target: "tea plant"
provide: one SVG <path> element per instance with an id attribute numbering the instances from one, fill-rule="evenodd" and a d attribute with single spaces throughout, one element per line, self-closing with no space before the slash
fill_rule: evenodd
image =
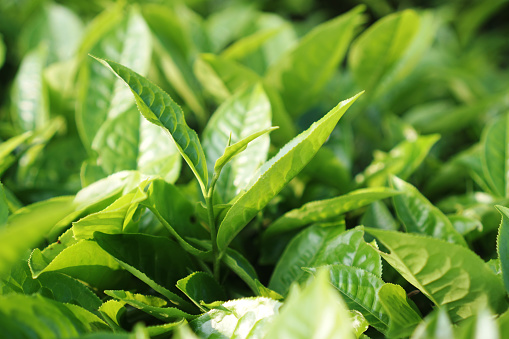
<path id="1" fill-rule="evenodd" d="M 0 329 L 7 338 L 407 338 L 473 338 L 480 333 L 487 338 L 502 338 L 508 330 L 509 252 L 509 185 L 507 181 L 508 91 L 505 34 L 506 24 L 496 12 L 508 7 L 505 1 L 453 2 L 426 9 L 393 8 L 385 0 L 349 8 L 327 21 L 324 12 L 311 1 L 271 5 L 281 14 L 267 12 L 269 4 L 201 1 L 130 3 L 26 1 L 25 7 L 10 2 L 0 3 L 0 63 L 3 67 L 0 103 L 0 176 Z M 284 14 L 306 19 L 291 22 Z"/>

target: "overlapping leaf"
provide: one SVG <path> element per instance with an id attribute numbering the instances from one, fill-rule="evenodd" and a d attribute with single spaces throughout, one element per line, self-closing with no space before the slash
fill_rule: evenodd
<path id="1" fill-rule="evenodd" d="M 479 306 L 487 302 L 496 312 L 502 312 L 508 307 L 505 298 L 506 292 L 502 282 L 475 253 L 464 247 L 448 243 L 442 240 L 421 236 L 390 231 L 367 229 L 368 233 L 374 235 L 391 253 L 380 252 L 383 258 L 392 266 L 409 282 L 416 287 L 437 305 L 447 307 L 450 316 L 453 321 L 465 319 L 475 314 Z"/>
<path id="2" fill-rule="evenodd" d="M 208 177 L 205 156 L 201 144 L 195 131 L 188 127 L 182 109 L 173 101 L 169 95 L 145 78 L 126 67 L 112 61 L 97 59 L 118 76 L 128 86 L 135 97 L 136 102 L 141 113 L 148 121 L 163 128 L 171 137 L 174 141 L 179 151 L 197 178 L 204 193 L 208 181 Z"/>
<path id="3" fill-rule="evenodd" d="M 325 141 L 341 117 L 354 101 L 361 95 L 357 95 L 340 103 L 321 119 L 313 124 L 309 129 L 305 131 L 288 143 L 272 158 L 261 167 L 260 174 L 254 183 L 234 204 L 228 211 L 219 228 L 217 238 L 218 246 L 222 252 L 233 239 L 255 215 L 259 211 L 266 206 L 269 201 L 282 190 L 285 185 L 302 170 L 302 169 L 312 158 Z"/>

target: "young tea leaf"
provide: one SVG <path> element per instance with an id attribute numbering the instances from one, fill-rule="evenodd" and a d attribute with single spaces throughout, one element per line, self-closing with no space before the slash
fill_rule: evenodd
<path id="1" fill-rule="evenodd" d="M 414 309 L 415 305 L 411 306 L 409 302 L 413 304 L 413 302 L 409 301 L 405 291 L 401 286 L 387 283 L 378 290 L 378 297 L 385 311 L 389 316 L 389 326 L 387 335 L 391 337 L 405 337 L 411 334 L 415 327 L 422 321 L 420 314 Z"/>
<path id="2" fill-rule="evenodd" d="M 397 195 L 393 197 L 394 206 L 399 219 L 400 219 L 408 232 L 424 234 L 453 243 L 461 245 L 466 247 L 467 245 L 464 239 L 458 231 L 457 232 L 449 220 L 438 208 L 434 206 L 412 185 L 396 177 L 392 177 L 392 185 L 395 189 L 403 194 Z"/>
<path id="3" fill-rule="evenodd" d="M 314 274 L 318 270 L 325 270 L 329 273 L 329 277 L 333 286 L 339 291 L 349 309 L 356 310 L 361 313 L 369 324 L 381 332 L 386 333 L 389 323 L 389 314 L 383 309 L 378 295 L 378 291 L 384 283 L 381 278 L 369 272 L 359 268 L 339 264 L 317 267 L 308 270 Z"/>
<path id="4" fill-rule="evenodd" d="M 197 179 L 203 192 L 206 192 L 206 186 L 208 183 L 208 177 L 205 156 L 201 144 L 195 131 L 188 127 L 182 109 L 173 101 L 169 95 L 147 79 L 126 67 L 114 62 L 96 58 L 100 62 L 107 67 L 113 72 L 129 86 L 141 113 L 148 121 L 165 129 L 174 141 L 181 154 L 190 167 Z"/>
<path id="5" fill-rule="evenodd" d="M 280 233 L 293 230 L 311 223 L 325 221 L 369 204 L 373 202 L 393 196 L 398 193 L 391 189 L 383 187 L 360 189 L 338 197 L 329 199 L 310 202 L 297 209 L 288 212 L 273 222 L 262 235 L 265 237 L 276 235 Z"/>
<path id="6" fill-rule="evenodd" d="M 352 323 L 345 304 L 335 289 L 329 284 L 327 271 L 319 271 L 315 279 L 301 291 L 297 285 L 294 285 L 279 315 L 275 317 L 267 333 L 266 338 L 292 338 L 299 339 L 314 338 L 318 339 L 335 338 L 354 338 Z"/>
<path id="7" fill-rule="evenodd" d="M 176 282 L 176 286 L 189 298 L 201 309 L 205 312 L 208 310 L 200 305 L 203 303 L 209 304 L 218 301 L 225 301 L 227 299 L 222 287 L 217 282 L 210 274 L 203 272 L 195 272 L 190 275 Z"/>
<path id="8" fill-rule="evenodd" d="M 296 176 L 313 157 L 333 130 L 339 120 L 349 107 L 362 93 L 340 103 L 321 119 L 313 124 L 310 128 L 305 131 L 284 146 L 277 155 L 272 158 L 262 166 L 257 180 L 234 204 L 228 211 L 219 228 L 217 239 L 219 249 L 223 252 L 233 239 L 260 210 L 264 208 L 271 199 L 280 192 L 287 183 Z"/>

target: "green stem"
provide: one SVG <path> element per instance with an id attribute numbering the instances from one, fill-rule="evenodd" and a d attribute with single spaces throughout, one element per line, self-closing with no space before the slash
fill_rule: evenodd
<path id="1" fill-rule="evenodd" d="M 214 209 L 213 198 L 214 188 L 216 183 L 218 179 L 218 174 L 215 173 L 213 177 L 207 193 L 205 197 L 207 208 L 208 213 L 209 225 L 211 235 L 212 249 L 214 259 L 213 266 L 214 276 L 218 282 L 220 278 L 220 258 L 218 249 L 217 244 L 217 231 L 215 223 Z"/>

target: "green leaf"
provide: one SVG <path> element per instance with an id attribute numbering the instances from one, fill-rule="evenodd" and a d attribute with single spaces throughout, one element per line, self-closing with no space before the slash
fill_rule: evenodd
<path id="1" fill-rule="evenodd" d="M 221 309 L 213 309 L 194 320 L 190 322 L 190 326 L 200 338 L 246 338 L 252 332 L 256 331 L 256 327 L 266 324 L 262 320 L 272 318 L 278 311 L 282 304 L 279 302 L 268 298 L 260 297 L 255 298 L 247 298 L 228 301 L 222 304 Z"/>
<path id="2" fill-rule="evenodd" d="M 87 215 L 87 216 L 74 223 L 72 228 L 75 239 L 92 239 L 95 231 L 112 234 L 123 233 L 126 227 L 131 220 L 138 204 L 147 198 L 147 194 L 139 188 L 135 192 L 129 193 L 121 197 L 102 211 Z"/>
<path id="3" fill-rule="evenodd" d="M 325 265 L 341 264 L 360 268 L 380 277 L 382 268 L 380 257 L 375 250 L 363 240 L 364 232 L 358 228 L 344 232 L 342 227 L 322 227 L 317 225 L 309 227 L 301 232 L 289 243 L 277 264 L 271 278 L 268 287 L 285 296 L 293 282 L 297 282 L 301 283 L 305 281 L 308 275 L 302 269 L 302 267 L 317 267 Z"/>
<path id="4" fill-rule="evenodd" d="M 360 312 L 368 323 L 382 333 L 386 332 L 389 322 L 389 314 L 383 308 L 377 293 L 384 283 L 381 278 L 369 272 L 359 268 L 347 266 L 339 264 L 324 266 L 308 269 L 311 273 L 315 273 L 320 270 L 324 270 L 328 272 L 331 283 L 340 293 L 347 306 L 351 310 L 355 310 Z"/>
<path id="5" fill-rule="evenodd" d="M 492 192 L 501 197 L 509 197 L 509 180 L 507 180 L 508 173 L 507 162 L 509 151 L 507 144 L 509 139 L 509 120 L 507 114 L 493 121 L 484 128 L 481 140 L 482 149 L 481 151 L 482 169 L 484 177 Z"/>
<path id="6" fill-rule="evenodd" d="M 192 238 L 203 239 L 210 238 L 210 234 L 199 223 L 194 216 L 194 206 L 187 199 L 177 187 L 162 180 L 154 180 L 146 190 L 148 196 L 147 200 L 143 201 L 141 204 L 149 208 L 163 225 L 185 250 L 196 256 L 207 256 L 207 252 L 200 249 L 189 243 L 188 238 Z M 172 203 L 168 204 L 166 199 L 171 199 Z"/>
<path id="7" fill-rule="evenodd" d="M 186 307 L 187 303 L 177 294 L 177 289 L 174 287 L 177 281 L 187 275 L 189 269 L 193 269 L 196 266 L 188 255 L 176 242 L 164 237 L 158 237 L 142 234 L 109 234 L 94 232 L 94 238 L 100 247 L 113 256 L 118 263 L 125 269 L 177 305 Z M 171 269 L 161 271 L 160 267 L 168 267 L 170 265 Z"/>
<path id="8" fill-rule="evenodd" d="M 414 329 L 422 320 L 420 314 L 415 310 L 415 305 L 411 306 L 409 302 L 413 304 L 407 297 L 405 290 L 401 286 L 387 283 L 381 287 L 378 292 L 378 297 L 385 311 L 389 316 L 389 321 L 388 336 L 395 337 L 407 337 L 412 333 Z"/>
<path id="9" fill-rule="evenodd" d="M 502 274 L 506 291 L 509 291 L 509 219 L 509 208 L 501 206 L 496 206 L 502 217 L 498 233 L 497 242 L 497 251 L 501 266 Z"/>
<path id="10" fill-rule="evenodd" d="M 79 46 L 83 32 L 83 24 L 81 18 L 73 11 L 68 7 L 54 3 L 47 3 L 28 21 L 19 37 L 19 41 L 21 49 L 31 49 L 42 44 L 46 45 L 48 49 L 48 63 L 54 63 L 58 61 L 68 60 L 74 56 Z"/>
<path id="11" fill-rule="evenodd" d="M 277 195 L 290 180 L 297 175 L 312 158 L 328 137 L 341 117 L 361 93 L 351 98 L 341 102 L 326 115 L 301 134 L 288 143 L 272 158 L 260 168 L 260 174 L 254 183 L 234 204 L 227 213 L 218 230 L 217 241 L 219 249 L 224 252 L 228 245 L 233 239 L 260 210 L 264 208 L 273 197 Z"/>
<path id="12" fill-rule="evenodd" d="M 386 205 L 380 201 L 375 201 L 368 207 L 361 220 L 361 224 L 367 227 L 378 228 L 380 229 L 393 230 L 395 231 L 399 229 L 399 225 L 396 221 Z"/>
<path id="13" fill-rule="evenodd" d="M 393 196 L 393 203 L 398 217 L 405 227 L 407 232 L 427 235 L 453 243 L 467 247 L 467 244 L 461 235 L 453 226 L 449 220 L 438 208 L 433 205 L 412 185 L 396 177 L 392 177 L 392 185 L 395 189 L 404 194 Z"/>
<path id="14" fill-rule="evenodd" d="M 184 318 L 187 319 L 192 319 L 196 317 L 173 307 L 162 307 L 167 305 L 166 301 L 156 296 L 150 295 L 135 294 L 128 291 L 118 290 L 106 290 L 104 293 L 108 295 L 145 312 L 157 318 L 166 322 L 172 320 Z"/>
<path id="15" fill-rule="evenodd" d="M 97 331 L 109 331 L 108 326 L 99 318 L 93 314 L 78 306 L 60 303 L 43 297 L 39 295 L 32 296 L 28 296 L 17 294 L 11 294 L 6 296 L 0 296 L 0 324 L 3 336 L 11 338 L 27 337 L 48 338 L 66 338 L 79 336 L 81 334 L 89 333 Z"/>
<path id="16" fill-rule="evenodd" d="M 423 322 L 420 323 L 412 334 L 411 339 L 439 339 L 454 338 L 453 327 L 447 314 L 446 309 L 442 308 L 438 308 L 426 317 Z"/>
<path id="17" fill-rule="evenodd" d="M 405 53 L 418 33 L 421 19 L 419 15 L 413 10 L 405 10 L 400 12 L 391 14 L 384 17 L 378 21 L 361 34 L 353 43 L 349 53 L 348 60 L 349 67 L 352 72 L 355 79 L 361 87 L 370 92 L 380 83 L 384 76 L 394 68 Z"/>
<path id="18" fill-rule="evenodd" d="M 432 146 L 437 142 L 440 137 L 439 135 L 431 135 L 427 136 L 420 136 L 412 140 L 404 140 L 392 149 L 388 154 L 380 151 L 375 152 L 373 161 L 365 170 L 362 174 L 358 175 L 355 179 L 358 184 L 363 184 L 367 183 L 370 186 L 382 186 L 386 185 L 388 177 L 392 174 L 406 180 L 419 166 L 424 160 L 428 154 Z"/>
<path id="19" fill-rule="evenodd" d="M 254 133 L 243 139 L 233 144 L 226 147 L 224 152 L 222 156 L 217 160 L 214 166 L 214 172 L 219 173 L 225 165 L 229 162 L 240 153 L 247 149 L 249 143 L 254 140 L 268 133 L 277 129 L 279 127 L 273 127 Z"/>
<path id="20" fill-rule="evenodd" d="M 285 55 L 280 58 L 278 62 L 271 66 L 267 72 L 266 79 L 280 93 L 288 112 L 295 118 L 316 102 L 319 96 L 341 62 L 354 35 L 354 31 L 362 22 L 361 12 L 365 10 L 363 6 L 359 6 L 346 13 L 316 27 L 309 33 L 291 50 Z"/>
<path id="21" fill-rule="evenodd" d="M 474 217 L 463 215 L 447 215 L 447 217 L 455 229 L 463 236 L 475 230 L 479 231 L 483 231 L 483 226 L 480 220 Z"/>
<path id="22" fill-rule="evenodd" d="M 174 141 L 181 154 L 192 170 L 199 182 L 204 193 L 208 180 L 207 170 L 205 156 L 196 132 L 187 126 L 182 109 L 172 100 L 170 96 L 148 80 L 142 76 L 123 66 L 114 62 L 96 58 L 100 62 L 107 67 L 128 85 L 134 96 L 139 109 L 142 114 L 148 121 L 165 129 Z"/>
<path id="23" fill-rule="evenodd" d="M 13 84 L 11 96 L 13 120 L 20 131 L 31 131 L 42 128 L 48 122 L 49 118 L 48 96 L 46 86 L 43 80 L 43 69 L 46 64 L 48 49 L 41 46 L 27 54 L 23 59 Z"/>
<path id="24" fill-rule="evenodd" d="M 125 157 L 132 161 L 133 153 L 137 153 L 139 148 L 139 115 L 134 107 L 134 101 L 128 88 L 124 86 L 122 82 L 96 62 L 86 57 L 79 71 L 79 81 L 77 113 L 77 123 L 81 138 L 88 149 L 92 148 L 99 153 L 99 160 L 107 162 L 106 167 L 110 175 L 115 168 L 130 169 L 125 167 Z M 92 27 L 86 38 L 89 50 L 82 47 L 82 53 L 91 53 L 99 57 L 116 60 L 130 68 L 142 74 L 146 74 L 150 64 L 152 47 L 149 30 L 146 23 L 137 11 L 133 9 L 120 20 L 117 13 L 104 12 L 104 18 L 100 16 L 92 23 Z M 123 141 L 120 148 L 115 152 L 124 153 L 122 157 L 108 158 L 112 151 L 111 146 L 106 142 Z M 128 138 L 121 139 L 122 133 L 128 133 Z M 109 120 L 114 120 L 105 126 L 102 125 Z M 108 138 L 110 132 L 115 132 L 112 136 Z M 113 125 L 121 125 L 116 129 Z M 123 115 L 124 119 L 117 119 Z M 96 135 L 102 130 L 101 135 Z M 130 129 L 125 129 L 127 125 Z"/>
<path id="25" fill-rule="evenodd" d="M 493 339 L 497 339 L 502 338 L 506 334 L 500 331 L 497 323 L 494 316 L 490 310 L 486 308 L 482 308 L 476 311 L 474 316 L 461 323 L 458 327 L 454 328 L 454 338 L 463 339 L 480 338 Z"/>
<path id="26" fill-rule="evenodd" d="M 194 112 L 200 123 L 204 124 L 208 115 L 203 103 L 203 99 L 200 94 L 201 90 L 193 74 L 190 60 L 194 60 L 197 47 L 191 36 L 194 30 L 199 30 L 202 23 L 199 17 L 184 6 L 175 5 L 172 9 L 165 5 L 150 4 L 142 6 L 142 12 L 148 23 L 153 34 L 154 40 L 154 50 L 157 63 L 162 73 L 166 78 L 178 94 L 190 108 Z"/>
<path id="27" fill-rule="evenodd" d="M 247 88 L 260 81 L 260 77 L 255 72 L 233 60 L 230 60 L 224 57 L 211 54 L 200 54 L 197 59 L 194 65 L 194 73 L 206 91 L 220 104 L 237 92 Z"/>
<path id="28" fill-rule="evenodd" d="M 389 231 L 370 229 L 365 230 L 376 237 L 391 253 L 380 252 L 383 258 L 393 267 L 409 282 L 421 291 L 436 305 L 447 307 L 451 320 L 456 321 L 467 318 L 476 313 L 479 305 L 483 305 L 487 302 L 498 314 L 507 308 L 505 297 L 506 293 L 502 282 L 475 253 L 464 247 L 446 242 L 442 240 L 411 234 Z"/>
<path id="29" fill-rule="evenodd" d="M 36 279 L 32 279 L 32 274 L 26 261 L 20 260 L 17 264 L 13 265 L 10 275 L 0 283 L 0 286 L 3 285 L 0 290 L 0 294 L 17 293 L 29 295 L 38 293 L 47 298 L 64 303 L 68 303 L 80 306 L 93 313 L 96 313 L 101 303 L 100 299 L 86 286 L 77 280 L 63 274 L 55 272 L 49 272 L 40 276 Z"/>
<path id="30" fill-rule="evenodd" d="M 59 272 L 70 276 L 76 279 L 83 281 L 92 286 L 101 289 L 115 286 L 125 276 L 120 272 L 121 266 L 106 252 L 99 247 L 94 241 L 82 240 L 64 249 L 54 257 L 51 251 L 59 251 L 51 247 L 43 251 L 36 248 L 32 253 L 29 260 L 29 263 L 34 279 L 47 272 Z"/>
<path id="31" fill-rule="evenodd" d="M 334 198 L 310 202 L 297 209 L 292 210 L 286 213 L 271 224 L 264 233 L 264 237 L 276 235 L 283 232 L 290 231 L 315 222 L 323 222 L 369 204 L 375 201 L 393 196 L 398 193 L 391 189 L 383 187 L 374 188 L 360 189 L 338 197 Z"/>
<path id="32" fill-rule="evenodd" d="M 297 285 L 294 285 L 279 315 L 274 318 L 267 333 L 266 338 L 317 338 L 354 338 L 351 320 L 345 304 L 334 288 L 329 284 L 327 272 L 323 271 L 319 271 L 315 279 L 301 291 Z"/>
<path id="33" fill-rule="evenodd" d="M 0 228 L 0 277 L 7 273 L 11 265 L 21 258 L 27 249 L 37 246 L 46 236 L 49 231 L 62 219 L 70 213 L 74 211 L 73 197 L 58 197 L 30 205 L 20 209 L 7 219 L 7 224 Z"/>
<path id="34" fill-rule="evenodd" d="M 205 312 L 208 310 L 201 306 L 202 302 L 207 304 L 219 301 L 227 300 L 226 295 L 222 288 L 212 275 L 204 272 L 195 272 L 186 277 L 177 281 L 176 286 L 201 309 Z"/>
<path id="35" fill-rule="evenodd" d="M 121 325 L 122 318 L 125 314 L 127 310 L 124 306 L 125 304 L 124 302 L 120 302 L 116 300 L 108 300 L 102 304 L 99 308 L 99 312 L 109 325 L 112 328 L 117 331 L 122 331 Z"/>
<path id="36" fill-rule="evenodd" d="M 229 165 L 226 165 L 216 185 L 216 189 L 220 194 L 224 201 L 227 202 L 234 198 L 238 192 L 248 184 L 250 178 L 262 164 L 266 161 L 270 142 L 269 136 L 263 136 L 263 134 L 271 131 L 271 108 L 269 100 L 260 84 L 248 87 L 223 103 L 212 116 L 203 133 L 203 145 L 208 163 L 209 175 L 214 172 L 219 173 L 220 168 L 247 145 L 242 154 L 231 161 Z M 260 136 L 257 140 L 248 145 L 246 144 L 258 136 Z M 227 145 L 230 141 L 233 145 Z"/>

